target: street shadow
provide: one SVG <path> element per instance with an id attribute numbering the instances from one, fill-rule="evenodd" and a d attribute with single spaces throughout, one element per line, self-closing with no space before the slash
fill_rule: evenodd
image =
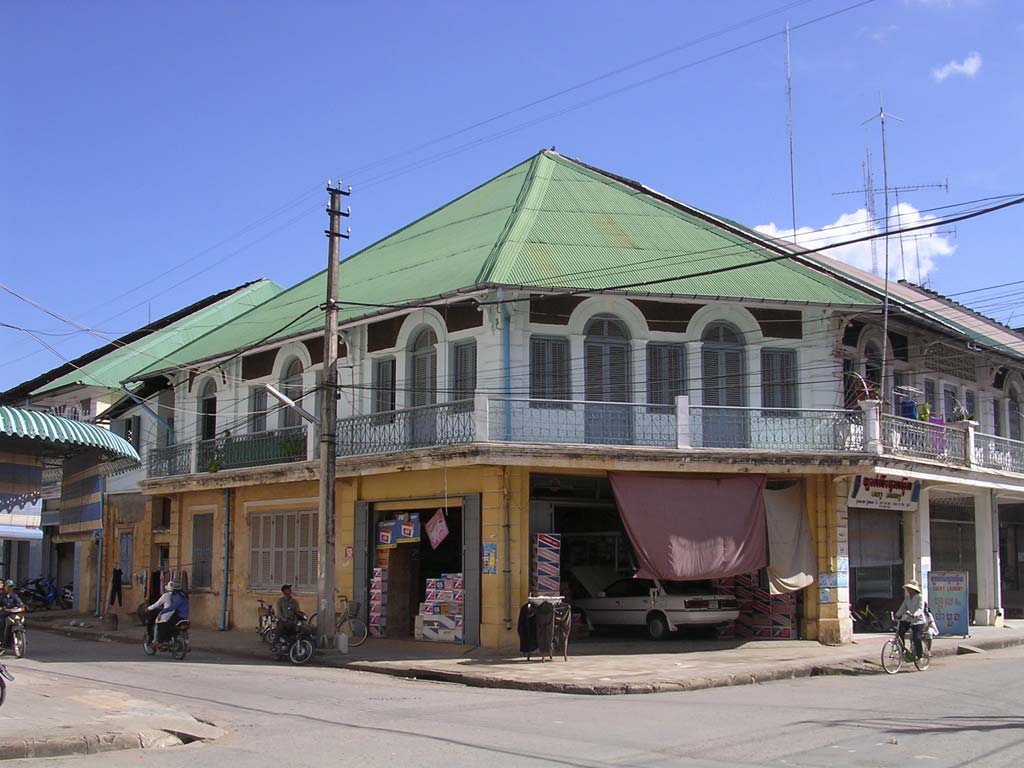
<path id="1" fill-rule="evenodd" d="M 827 727 L 860 728 L 896 735 L 933 735 L 967 733 L 987 733 L 1010 730 L 1024 732 L 1024 716 L 986 716 L 982 717 L 953 715 L 940 717 L 912 717 L 899 715 L 874 718 L 845 720 L 841 722 L 829 721 L 805 721 L 805 724 Z"/>

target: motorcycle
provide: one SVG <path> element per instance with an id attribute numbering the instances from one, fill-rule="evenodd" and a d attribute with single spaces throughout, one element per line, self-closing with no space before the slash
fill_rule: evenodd
<path id="1" fill-rule="evenodd" d="M 6 697 L 6 681 L 13 681 L 13 676 L 9 673 L 4 665 L 0 663 L 0 706 L 2 706 Z"/>
<path id="2" fill-rule="evenodd" d="M 28 581 L 16 590 L 24 603 L 31 608 L 44 608 L 48 610 L 57 607 L 65 607 L 60 600 L 60 594 L 57 590 L 53 578 L 38 577 L 39 578 Z"/>
<path id="3" fill-rule="evenodd" d="M 11 642 L 10 649 L 17 659 L 23 658 L 27 648 L 24 613 L 20 610 L 16 612 L 10 612 L 5 614 L 6 620 L 10 622 Z"/>
<path id="4" fill-rule="evenodd" d="M 157 612 L 153 612 L 144 635 L 143 649 L 146 655 L 153 656 L 160 652 L 170 653 L 175 660 L 183 660 L 191 649 L 188 634 L 190 624 L 188 620 L 181 620 L 176 623 L 170 641 L 163 643 L 159 643 L 154 640 L 156 623 L 155 618 Z"/>
<path id="5" fill-rule="evenodd" d="M 271 652 L 275 661 L 287 657 L 293 664 L 300 665 L 306 663 L 312 658 L 315 652 L 317 639 L 316 627 L 311 622 L 313 617 L 308 618 L 300 612 L 295 631 L 274 640 L 271 646 Z"/>

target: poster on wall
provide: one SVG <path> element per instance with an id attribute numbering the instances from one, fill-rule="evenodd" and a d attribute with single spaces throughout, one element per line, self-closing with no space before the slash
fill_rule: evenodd
<path id="1" fill-rule="evenodd" d="M 969 574 L 965 572 L 951 572 L 931 571 L 928 575 L 928 605 L 935 619 L 940 635 L 960 635 L 967 636 L 969 632 Z"/>
<path id="2" fill-rule="evenodd" d="M 848 505 L 852 507 L 900 511 L 917 511 L 921 487 L 921 482 L 881 476 L 874 477 L 857 475 L 853 480 L 848 498 Z"/>
<path id="3" fill-rule="evenodd" d="M 484 543 L 482 546 L 482 573 L 485 575 L 493 575 L 497 573 L 497 543 Z"/>

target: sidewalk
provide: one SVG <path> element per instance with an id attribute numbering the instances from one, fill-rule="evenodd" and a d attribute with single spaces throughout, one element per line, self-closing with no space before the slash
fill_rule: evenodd
<path id="1" fill-rule="evenodd" d="M 7 690 L 8 700 L 0 711 L 0 760 L 91 754 L 118 750 L 164 748 L 220 737 L 222 730 L 198 721 L 185 712 L 150 701 L 126 695 L 124 691 L 75 685 L 64 678 L 59 680 L 38 671 L 12 665 L 8 668 L 16 677 Z"/>
<path id="2" fill-rule="evenodd" d="M 363 647 L 351 649 L 349 654 L 321 653 L 316 658 L 321 665 L 410 678 L 457 683 L 471 686 L 599 695 L 684 691 L 832 674 L 880 674 L 880 651 L 889 634 L 857 635 L 853 644 L 831 647 L 812 641 L 705 641 L 673 640 L 661 643 L 627 638 L 580 642 L 570 646 L 570 660 L 547 662 L 500 655 L 458 645 L 369 639 Z M 97 618 L 50 614 L 33 614 L 28 629 L 41 629 L 94 640 L 141 644 L 142 630 L 133 616 L 122 617 L 119 631 L 105 630 Z M 1012 622 L 1004 628 L 973 627 L 971 638 L 939 637 L 933 643 L 933 656 L 939 658 L 960 653 L 1024 645 L 1024 622 Z M 269 651 L 252 632 L 193 629 L 191 633 L 192 647 L 216 655 L 270 660 Z"/>

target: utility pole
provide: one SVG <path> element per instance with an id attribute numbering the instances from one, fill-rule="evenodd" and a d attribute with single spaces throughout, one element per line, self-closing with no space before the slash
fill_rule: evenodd
<path id="1" fill-rule="evenodd" d="M 793 232 L 792 237 L 793 243 L 796 244 L 797 235 L 795 181 L 794 141 L 793 126 L 792 83 L 790 49 L 790 28 L 787 20 L 785 32 L 786 48 L 786 86 L 787 108 L 787 127 L 789 146 L 791 220 Z"/>
<path id="2" fill-rule="evenodd" d="M 330 196 L 327 211 L 329 215 L 329 229 L 325 231 L 329 245 L 323 357 L 323 389 L 320 412 L 320 483 L 318 539 L 318 647 L 324 649 L 335 648 L 335 500 L 338 378 L 336 362 L 338 343 L 338 275 L 340 256 L 340 239 L 349 237 L 349 232 L 342 233 L 340 224 L 341 218 L 350 216 L 350 209 L 341 210 L 341 197 L 351 195 L 351 186 L 345 191 L 328 180 L 327 187 Z"/>

